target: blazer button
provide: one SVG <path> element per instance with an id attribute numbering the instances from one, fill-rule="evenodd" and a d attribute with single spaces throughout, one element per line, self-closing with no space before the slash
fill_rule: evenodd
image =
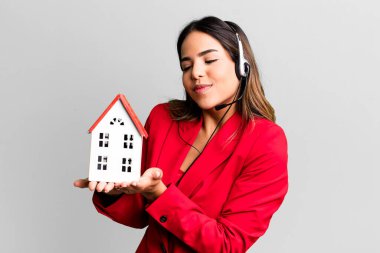
<path id="1" fill-rule="evenodd" d="M 164 223 L 165 222 L 167 221 L 167 217 L 163 215 L 163 216 L 160 217 L 160 222 Z"/>

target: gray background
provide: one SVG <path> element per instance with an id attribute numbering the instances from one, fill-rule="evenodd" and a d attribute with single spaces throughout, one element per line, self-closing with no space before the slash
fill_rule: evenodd
<path id="1" fill-rule="evenodd" d="M 378 179 L 380 166 L 378 160 L 380 133 L 378 111 L 380 107 L 378 69 L 380 65 L 379 2 L 367 0 L 345 1 L 320 0 L 204 1 L 99 1 L 69 0 L 63 1 L 41 0 L 0 0 L 0 155 L 1 173 L 0 196 L 0 252 L 102 252 L 107 251 L 134 252 L 144 232 L 119 225 L 97 214 L 91 203 L 91 192 L 73 188 L 73 179 L 87 176 L 90 140 L 87 130 L 117 93 L 125 93 L 143 123 L 153 105 L 171 98 L 183 98 L 180 71 L 175 46 L 178 33 L 183 26 L 193 19 L 212 14 L 238 23 L 246 31 L 254 50 L 268 98 L 276 109 L 279 124 L 285 129 L 289 143 L 289 161 L 290 191 L 282 207 L 275 215 L 268 231 L 248 252 L 380 252 L 379 239 L 380 212 Z"/>

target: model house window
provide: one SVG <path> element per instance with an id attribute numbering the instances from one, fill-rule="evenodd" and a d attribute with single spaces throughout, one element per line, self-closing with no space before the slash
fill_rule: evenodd
<path id="1" fill-rule="evenodd" d="M 127 158 L 122 158 L 122 172 L 131 172 L 131 166 L 132 160 L 130 157 L 127 161 Z M 128 165 L 127 163 L 128 160 Z"/>
<path id="2" fill-rule="evenodd" d="M 99 133 L 99 147 L 108 147 L 109 143 L 109 133 Z"/>
<path id="3" fill-rule="evenodd" d="M 124 136 L 124 148 L 128 148 L 128 141 L 127 143 L 128 139 L 128 135 L 126 133 Z"/>
<path id="4" fill-rule="evenodd" d="M 128 140 L 128 136 L 126 133 L 124 136 L 124 148 L 129 149 L 127 148 L 132 149 L 133 149 L 133 136 L 132 133 L 129 137 L 129 138 Z"/>
<path id="5" fill-rule="evenodd" d="M 119 124 L 120 125 L 124 125 L 124 123 L 122 119 L 120 118 L 113 118 L 110 122 L 111 125 Z"/>
<path id="6" fill-rule="evenodd" d="M 97 167 L 98 170 L 107 170 L 107 160 L 108 160 L 107 156 L 98 156 L 98 160 Z"/>

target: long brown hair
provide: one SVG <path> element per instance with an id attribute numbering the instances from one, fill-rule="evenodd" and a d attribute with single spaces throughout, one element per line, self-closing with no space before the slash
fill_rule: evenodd
<path id="1" fill-rule="evenodd" d="M 226 51 L 227 51 L 234 62 L 237 70 L 237 64 L 239 57 L 239 52 L 237 39 L 235 33 L 238 33 L 243 45 L 244 56 L 250 64 L 250 73 L 248 77 L 243 98 L 237 102 L 237 109 L 246 123 L 255 117 L 262 117 L 275 122 L 275 115 L 273 107 L 265 97 L 264 90 L 261 83 L 257 66 L 255 61 L 254 56 L 247 37 L 241 28 L 235 23 L 228 21 L 224 21 L 218 18 L 212 16 L 208 16 L 201 19 L 190 22 L 181 32 L 178 38 L 177 45 L 178 58 L 181 59 L 181 48 L 184 40 L 191 32 L 196 31 L 202 32 L 207 34 L 218 40 Z M 201 110 L 186 92 L 185 100 L 180 100 L 176 99 L 169 101 L 169 108 L 171 116 L 174 120 L 194 120 L 199 118 L 201 114 Z M 236 72 L 239 79 L 240 75 Z"/>

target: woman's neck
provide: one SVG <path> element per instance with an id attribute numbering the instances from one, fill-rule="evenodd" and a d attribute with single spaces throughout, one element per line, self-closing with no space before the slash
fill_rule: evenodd
<path id="1" fill-rule="evenodd" d="M 219 124 L 219 128 L 237 111 L 235 103 L 228 111 L 229 106 L 218 111 L 213 108 L 214 109 L 207 110 L 203 110 L 202 112 L 203 118 L 202 131 L 208 136 L 210 136 L 217 126 L 219 122 L 222 119 L 222 120 L 223 121 Z M 227 112 L 223 119 L 222 118 L 225 113 Z"/>

